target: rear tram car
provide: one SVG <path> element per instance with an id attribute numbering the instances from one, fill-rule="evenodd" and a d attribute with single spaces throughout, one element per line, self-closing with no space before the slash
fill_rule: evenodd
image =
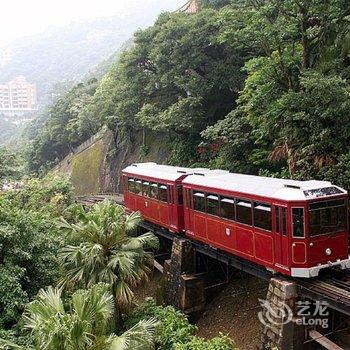
<path id="1" fill-rule="evenodd" d="M 348 239 L 349 234 L 347 218 L 348 196 L 346 190 L 324 181 L 296 181 L 230 173 L 226 171 L 217 170 L 181 168 L 148 163 L 130 165 L 123 172 L 124 196 L 126 208 L 130 211 L 140 211 L 144 219 L 178 234 L 184 234 L 192 239 L 263 266 L 269 270 L 291 276 L 308 278 L 317 276 L 321 270 L 333 266 L 338 266 L 343 269 L 350 268 L 350 261 L 348 253 Z"/>

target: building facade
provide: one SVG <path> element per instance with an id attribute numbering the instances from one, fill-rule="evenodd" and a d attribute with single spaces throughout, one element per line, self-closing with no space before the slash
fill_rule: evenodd
<path id="1" fill-rule="evenodd" d="M 0 113 L 8 116 L 17 114 L 22 115 L 28 112 L 34 112 L 37 108 L 37 98 L 36 85 L 28 83 L 24 76 L 19 76 L 14 79 L 6 84 L 0 86 Z"/>
<path id="2" fill-rule="evenodd" d="M 186 4 L 181 7 L 177 12 L 190 13 L 197 13 L 199 10 L 199 4 L 197 0 L 190 0 L 186 2 Z"/>

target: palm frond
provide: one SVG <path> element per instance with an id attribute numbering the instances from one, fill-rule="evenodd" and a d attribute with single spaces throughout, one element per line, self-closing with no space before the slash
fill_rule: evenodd
<path id="1" fill-rule="evenodd" d="M 127 308 L 131 304 L 134 297 L 134 294 L 132 290 L 126 281 L 122 280 L 121 280 L 116 283 L 115 290 L 115 298 L 118 305 L 123 309 Z"/>
<path id="2" fill-rule="evenodd" d="M 28 304 L 26 311 L 23 317 L 24 321 L 24 327 L 29 329 L 33 329 L 40 328 L 42 322 L 46 322 L 44 321 L 48 318 L 53 317 L 60 313 L 64 313 L 64 309 L 61 297 L 62 289 L 56 288 L 48 287 L 47 291 L 41 289 L 38 294 L 37 300 L 34 301 Z"/>
<path id="3" fill-rule="evenodd" d="M 3 350 L 36 350 L 33 348 L 23 347 L 16 344 L 10 341 L 2 339 L 0 339 L 0 349 Z"/>
<path id="4" fill-rule="evenodd" d="M 143 350 L 150 349 L 153 347 L 154 339 L 154 335 L 155 329 L 157 325 L 157 320 L 153 318 L 141 321 L 133 327 L 125 332 L 119 336 L 115 336 L 111 343 L 109 350 Z"/>
<path id="5" fill-rule="evenodd" d="M 127 243 L 123 244 L 123 249 L 128 250 L 145 249 L 149 248 L 150 249 L 157 249 L 159 246 L 159 241 L 157 237 L 151 232 L 148 232 L 136 237 L 130 237 L 127 242 Z"/>
<path id="6" fill-rule="evenodd" d="M 105 322 L 112 317 L 114 310 L 113 296 L 108 290 L 108 286 L 99 284 L 101 285 L 96 285 L 87 291 L 85 290 L 74 293 L 72 297 L 72 303 L 74 311 L 77 315 L 80 320 L 92 324 L 96 319 Z"/>
<path id="7" fill-rule="evenodd" d="M 141 215 L 139 212 L 134 212 L 132 213 L 126 217 L 124 225 L 125 227 L 125 231 L 126 233 L 134 231 L 137 227 L 141 220 L 142 220 Z"/>

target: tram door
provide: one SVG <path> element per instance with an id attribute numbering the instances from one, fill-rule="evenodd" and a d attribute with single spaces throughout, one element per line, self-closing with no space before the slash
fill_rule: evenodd
<path id="1" fill-rule="evenodd" d="M 185 223 L 185 227 L 188 233 L 192 235 L 194 234 L 193 216 L 193 212 L 192 210 L 193 206 L 192 201 L 192 190 L 188 189 L 185 189 L 185 203 L 184 207 Z"/>
<path id="2" fill-rule="evenodd" d="M 288 243 L 287 220 L 287 208 L 282 206 L 274 206 L 275 214 L 274 236 L 275 250 L 275 263 L 284 267 L 288 266 Z"/>

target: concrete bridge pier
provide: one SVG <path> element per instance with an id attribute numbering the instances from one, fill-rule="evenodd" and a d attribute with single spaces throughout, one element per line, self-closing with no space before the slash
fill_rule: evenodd
<path id="1" fill-rule="evenodd" d="M 259 315 L 259 318 L 263 325 L 262 334 L 262 350 L 276 348 L 280 350 L 300 350 L 305 349 L 304 345 L 305 327 L 298 325 L 296 315 L 296 308 L 299 297 L 298 288 L 295 283 L 281 278 L 271 278 L 267 294 L 266 300 L 263 304 L 262 311 Z"/>
<path id="2" fill-rule="evenodd" d="M 191 241 L 184 238 L 176 237 L 173 242 L 171 255 L 171 259 L 165 261 L 164 266 L 164 300 L 166 304 L 172 305 L 185 313 L 190 314 L 202 310 L 205 304 L 205 285 L 203 279 L 199 276 L 195 276 L 196 268 L 195 252 Z"/>

